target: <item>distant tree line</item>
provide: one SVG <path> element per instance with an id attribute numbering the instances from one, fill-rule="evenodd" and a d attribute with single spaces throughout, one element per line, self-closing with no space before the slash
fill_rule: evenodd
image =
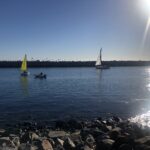
<path id="1" fill-rule="evenodd" d="M 28 67 L 94 67 L 95 65 L 95 61 L 28 61 Z M 150 61 L 103 61 L 103 64 L 106 65 L 117 67 L 118 66 L 150 66 Z M 19 68 L 21 65 L 21 61 L 0 61 L 0 68 Z"/>

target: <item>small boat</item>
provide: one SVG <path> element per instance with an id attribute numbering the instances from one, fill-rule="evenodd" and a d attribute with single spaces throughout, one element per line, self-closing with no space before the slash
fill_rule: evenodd
<path id="1" fill-rule="evenodd" d="M 96 69 L 109 69 L 110 67 L 106 65 L 103 65 L 102 62 L 102 47 L 100 50 L 100 53 L 98 57 L 95 65 Z"/>
<path id="2" fill-rule="evenodd" d="M 27 56 L 25 55 L 21 65 L 21 76 L 25 76 L 23 77 L 28 76 L 29 72 L 28 74 L 27 67 Z"/>
<path id="3" fill-rule="evenodd" d="M 42 71 L 40 74 L 34 75 L 36 79 L 37 78 L 42 79 L 46 79 L 47 77 L 47 75 L 42 73 Z"/>

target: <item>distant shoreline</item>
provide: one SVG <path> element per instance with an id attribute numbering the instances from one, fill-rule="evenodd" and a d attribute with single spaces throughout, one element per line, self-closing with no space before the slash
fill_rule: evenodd
<path id="1" fill-rule="evenodd" d="M 28 61 L 28 67 L 34 68 L 45 67 L 94 67 L 95 65 L 95 61 L 42 61 L 36 60 L 38 61 Z M 128 66 L 150 66 L 150 61 L 103 61 L 103 64 L 106 65 L 107 65 L 111 67 Z M 19 68 L 21 65 L 21 61 L 0 61 L 0 68 Z"/>

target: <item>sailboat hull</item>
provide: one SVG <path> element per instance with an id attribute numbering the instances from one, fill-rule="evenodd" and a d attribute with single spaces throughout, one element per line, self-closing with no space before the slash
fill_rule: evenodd
<path id="1" fill-rule="evenodd" d="M 109 69 L 111 67 L 104 65 L 96 65 L 96 69 Z"/>
<path id="2" fill-rule="evenodd" d="M 28 72 L 23 72 L 22 71 L 21 76 L 25 77 L 28 76 Z"/>

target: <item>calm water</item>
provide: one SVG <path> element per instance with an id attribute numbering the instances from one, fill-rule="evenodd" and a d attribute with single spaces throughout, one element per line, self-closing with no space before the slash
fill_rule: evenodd
<path id="1" fill-rule="evenodd" d="M 19 69 L 0 69 L 0 124 L 20 122 L 26 120 L 33 120 L 42 122 L 47 121 L 51 121 L 65 118 L 65 119 L 73 117 L 74 118 L 88 118 L 108 115 L 109 113 L 127 117 L 134 116 L 138 114 L 141 114 L 150 110 L 150 67 L 112 67 L 111 69 L 99 71 L 94 68 L 52 68 L 30 69 L 30 76 L 26 78 L 22 78 L 19 73 Z M 47 79 L 45 80 L 34 79 L 34 74 L 41 72 L 41 71 L 47 74 Z"/>

